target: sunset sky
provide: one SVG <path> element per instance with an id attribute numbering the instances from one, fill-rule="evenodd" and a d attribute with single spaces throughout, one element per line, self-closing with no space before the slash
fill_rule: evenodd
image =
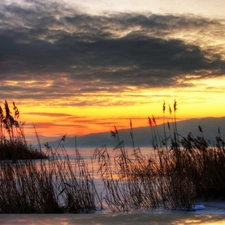
<path id="1" fill-rule="evenodd" d="M 173 105 L 174 99 L 178 102 L 178 108 L 177 115 L 178 119 L 225 116 L 225 0 L 119 0 L 20 0 L 1 0 L 0 5 L 0 74 L 1 84 L 0 101 L 2 108 L 6 98 L 11 107 L 13 101 L 17 103 L 21 116 L 21 120 L 26 122 L 25 129 L 29 134 L 33 132 L 32 123 L 34 123 L 39 134 L 47 136 L 78 135 L 110 130 L 115 125 L 119 128 L 128 128 L 131 118 L 135 127 L 148 125 L 147 117 L 153 115 L 161 122 L 163 102 Z"/>

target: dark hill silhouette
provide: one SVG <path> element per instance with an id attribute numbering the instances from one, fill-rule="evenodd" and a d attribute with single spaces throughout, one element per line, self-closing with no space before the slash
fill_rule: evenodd
<path id="1" fill-rule="evenodd" d="M 218 134 L 218 128 L 220 128 L 222 138 L 225 137 L 225 117 L 217 118 L 207 117 L 209 118 L 193 119 L 185 120 L 177 122 L 178 133 L 182 136 L 186 136 L 190 131 L 194 137 L 202 135 L 198 128 L 200 125 L 203 131 L 203 135 L 206 139 L 211 141 L 212 144 Z M 105 132 L 97 133 L 92 133 L 87 135 L 76 137 L 77 147 L 99 147 L 103 145 L 112 146 L 116 146 L 116 141 L 111 135 L 110 130 Z M 136 146 L 151 146 L 152 141 L 151 134 L 151 127 L 145 127 L 133 128 L 133 133 L 134 141 Z M 130 129 L 125 129 L 119 130 L 119 134 L 122 141 L 123 140 L 126 146 L 131 146 L 132 144 L 130 133 Z M 75 137 L 66 137 L 65 146 L 68 147 L 75 147 Z M 159 133 L 162 138 L 164 134 L 163 131 L 164 129 L 162 124 L 158 126 Z M 166 132 L 169 136 L 169 131 L 166 123 Z M 49 142 L 49 143 L 55 145 L 58 141 Z M 171 130 L 174 124 L 170 123 Z"/>

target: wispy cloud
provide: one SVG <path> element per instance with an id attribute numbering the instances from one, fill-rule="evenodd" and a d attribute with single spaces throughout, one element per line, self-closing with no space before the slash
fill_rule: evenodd
<path id="1" fill-rule="evenodd" d="M 41 112 L 26 112 L 28 113 L 24 113 L 24 114 L 41 116 L 57 117 L 59 117 L 72 116 L 72 114 L 60 113 L 55 113 Z M 80 118 L 79 115 L 78 118 Z"/>

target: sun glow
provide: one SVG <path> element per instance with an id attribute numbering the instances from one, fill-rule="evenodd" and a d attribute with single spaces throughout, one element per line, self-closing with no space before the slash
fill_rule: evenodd
<path id="1" fill-rule="evenodd" d="M 148 117 L 155 116 L 158 124 L 162 123 L 163 113 L 162 108 L 164 100 L 166 103 L 166 110 L 165 114 L 168 119 L 170 118 L 169 107 L 173 108 L 174 99 L 178 104 L 178 109 L 176 113 L 177 119 L 180 120 L 191 118 L 213 117 L 221 117 L 225 115 L 225 109 L 223 92 L 225 84 L 224 76 L 219 79 L 211 78 L 206 80 L 193 76 L 187 76 L 188 81 L 191 85 L 184 89 L 179 87 L 169 88 L 139 88 L 131 86 L 127 86 L 125 90 L 118 95 L 113 93 L 103 91 L 98 95 L 89 94 L 62 99 L 50 100 L 51 103 L 42 100 L 33 102 L 30 100 L 16 102 L 21 113 L 21 120 L 26 121 L 26 125 L 30 132 L 33 132 L 33 122 L 41 135 L 54 136 L 67 134 L 72 135 L 82 135 L 95 132 L 109 131 L 115 125 L 118 129 L 129 128 L 129 121 L 132 120 L 134 127 L 148 126 Z M 33 81 L 27 83 L 32 85 Z M 89 103 L 82 106 L 84 102 Z"/>

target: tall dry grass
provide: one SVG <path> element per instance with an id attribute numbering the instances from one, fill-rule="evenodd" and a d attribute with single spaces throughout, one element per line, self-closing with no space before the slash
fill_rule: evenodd
<path id="1" fill-rule="evenodd" d="M 49 159 L 35 160 L 31 159 L 19 160 L 13 163 L 9 161 L 0 161 L 0 213 L 88 213 L 96 211 L 97 207 L 101 206 L 101 201 L 96 190 L 94 182 L 88 167 L 77 149 L 75 151 L 75 159 L 71 160 L 68 156 L 61 142 L 57 148 L 53 148 L 47 144 L 46 145 L 49 156 Z"/>
<path id="2" fill-rule="evenodd" d="M 99 165 L 99 173 L 102 178 L 106 192 L 104 198 L 109 207 L 113 211 L 121 211 L 123 212 L 135 209 L 148 208 L 157 208 L 182 209 L 191 210 L 197 201 L 217 198 L 221 199 L 225 199 L 225 143 L 219 132 L 215 139 L 215 146 L 210 145 L 205 139 L 201 128 L 199 125 L 200 136 L 193 137 L 191 133 L 186 137 L 182 137 L 179 133 L 176 119 L 177 103 L 175 100 L 172 108 L 168 106 L 170 116 L 170 120 L 166 123 L 165 119 L 166 103 L 163 104 L 164 134 L 160 135 L 154 115 L 149 119 L 149 123 L 151 131 L 152 145 L 155 151 L 150 158 L 142 155 L 140 148 L 136 147 L 133 136 L 132 121 L 130 121 L 130 132 L 133 149 L 129 151 L 125 146 L 123 140 L 120 139 L 119 133 L 116 128 L 111 132 L 112 136 L 116 141 L 116 147 L 113 149 L 116 155 L 112 157 L 105 146 L 95 151 L 94 157 Z"/>
<path id="3" fill-rule="evenodd" d="M 35 160 L 28 155 L 22 157 L 21 149 L 26 149 L 26 142 L 22 135 L 17 130 L 18 109 L 14 103 L 15 117 L 10 117 L 11 113 L 6 102 L 5 107 L 5 115 L 1 114 L 1 132 L 4 149 L 1 153 L 0 168 L 0 213 L 87 213 L 102 210 L 105 203 L 112 212 L 127 212 L 138 209 L 154 209 L 158 208 L 191 210 L 196 201 L 219 198 L 225 200 L 225 142 L 222 138 L 219 129 L 215 139 L 215 146 L 204 139 L 204 132 L 199 125 L 199 136 L 195 137 L 190 133 L 185 137 L 180 136 L 176 119 L 177 104 L 174 100 L 173 109 L 168 105 L 170 119 L 166 122 L 166 103 L 163 104 L 163 116 L 164 124 L 163 135 L 159 131 L 155 117 L 148 118 L 151 132 L 152 145 L 154 150 L 150 156 L 143 155 L 140 148 L 135 145 L 132 121 L 130 121 L 130 131 L 132 150 L 126 147 L 116 127 L 110 132 L 116 143 L 112 153 L 104 144 L 101 148 L 96 148 L 93 154 L 93 163 L 97 163 L 100 177 L 104 187 L 102 194 L 96 189 L 95 176 L 76 147 L 74 151 L 75 160 L 69 158 L 64 147 L 65 135 L 55 149 L 46 143 L 46 159 Z M 7 148 L 11 155 L 10 157 L 3 154 Z"/>
<path id="4" fill-rule="evenodd" d="M 64 135 L 55 149 L 46 143 L 46 151 L 42 151 L 41 146 L 39 141 L 39 148 L 33 148 L 27 144 L 23 130 L 23 127 L 19 120 L 19 111 L 15 103 L 13 103 L 14 116 L 10 109 L 6 100 L 3 109 L 0 106 L 0 196 L 0 213 L 86 213 L 95 211 L 98 206 L 101 207 L 101 200 L 98 196 L 92 176 L 83 158 L 76 148 L 74 152 L 75 156 L 75 160 L 69 159 L 63 144 L 65 137 Z M 34 128 L 38 139 L 38 136 L 35 127 Z"/>
<path id="5" fill-rule="evenodd" d="M 4 106 L 4 110 L 0 105 L 0 160 L 11 160 L 15 161 L 19 159 L 32 159 L 30 158 L 37 159 L 46 158 L 46 156 L 41 150 L 31 146 L 29 146 L 25 138 L 25 135 L 23 129 L 23 124 L 20 120 L 20 114 L 18 109 L 15 103 L 13 101 L 13 114 L 10 109 L 7 101 L 5 101 Z"/>

